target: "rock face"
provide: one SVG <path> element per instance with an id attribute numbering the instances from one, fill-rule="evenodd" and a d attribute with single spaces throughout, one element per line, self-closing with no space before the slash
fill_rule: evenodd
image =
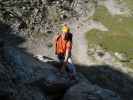
<path id="1" fill-rule="evenodd" d="M 64 96 L 64 100 L 120 100 L 120 97 L 116 95 L 116 94 L 111 91 L 104 89 L 101 88 L 95 85 L 90 84 L 85 82 L 80 82 L 82 83 L 79 83 L 69 89 Z"/>
<path id="2" fill-rule="evenodd" d="M 6 1 L 2 0 L 0 1 L 1 3 L 1 9 L 3 10 L 0 10 L 1 14 L 0 13 L 1 19 L 2 20 L 6 22 L 6 23 L 11 24 L 14 29 L 15 27 L 15 30 L 22 30 L 20 29 L 25 30 L 26 28 L 28 33 L 29 32 L 33 31 L 37 32 L 43 27 L 45 26 L 42 26 L 46 21 L 46 15 L 45 15 L 47 11 L 47 10 L 45 5 L 46 1 L 41 2 L 43 1 L 39 0 L 41 1 L 35 0 L 26 0 L 28 1 L 22 0 L 21 1 L 15 0 L 17 1 L 8 0 Z M 41 24 L 41 27 L 40 25 L 38 24 Z M 34 27 L 35 26 L 37 27 Z"/>
<path id="3" fill-rule="evenodd" d="M 14 47 L 5 47 L 4 50 L 4 55 L 5 61 L 7 61 L 12 67 L 14 78 L 12 81 L 10 77 L 12 87 L 10 86 L 12 91 L 10 92 L 12 93 L 11 97 L 16 99 L 17 100 L 48 100 L 46 99 L 55 100 L 55 99 L 59 100 L 63 97 L 64 99 L 65 100 L 74 100 L 72 99 L 83 100 L 120 100 L 120 97 L 118 96 L 113 92 L 109 90 L 103 89 L 96 85 L 92 85 L 82 74 L 78 73 L 77 76 L 77 80 L 70 80 L 67 73 L 66 73 L 62 76 L 59 75 L 58 69 L 47 63 L 43 62 L 42 62 L 23 51 L 18 48 Z M 7 91 L 9 92 L 8 95 L 10 93 L 8 89 Z M 5 82 L 8 83 L 10 82 Z"/>
<path id="4" fill-rule="evenodd" d="M 88 16 L 92 10 L 91 10 L 94 6 L 94 4 L 89 2 L 91 2 L 92 1 L 84 0 L 80 1 L 76 0 L 25 0 L 5 0 L 0 0 L 0 21 L 1 21 L 8 24 L 12 26 L 12 28 L 16 31 L 18 31 L 19 32 L 15 34 L 18 34 L 22 36 L 35 36 L 42 35 L 40 36 L 46 35 L 45 33 L 53 32 L 57 31 L 59 24 L 60 26 L 61 21 L 68 19 L 66 18 L 70 18 L 73 16 Z"/>

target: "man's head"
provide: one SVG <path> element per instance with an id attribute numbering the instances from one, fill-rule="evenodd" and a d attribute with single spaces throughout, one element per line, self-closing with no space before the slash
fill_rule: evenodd
<path id="1" fill-rule="evenodd" d="M 70 28 L 66 25 L 68 24 L 64 24 L 62 28 L 62 37 L 65 39 L 69 38 L 68 37 L 68 33 L 70 32 Z"/>
<path id="2" fill-rule="evenodd" d="M 62 29 L 62 32 L 65 33 L 65 34 L 70 32 L 70 28 L 66 25 L 68 24 L 65 24 Z"/>

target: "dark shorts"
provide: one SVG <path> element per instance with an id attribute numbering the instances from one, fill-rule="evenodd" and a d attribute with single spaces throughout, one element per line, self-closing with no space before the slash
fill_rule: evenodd
<path id="1" fill-rule="evenodd" d="M 74 64 L 73 64 L 71 56 L 68 58 L 68 61 L 66 71 L 70 73 L 71 74 L 76 75 L 76 70 Z M 57 57 L 61 65 L 61 67 L 63 63 L 65 58 L 64 55 L 58 54 Z"/>
<path id="2" fill-rule="evenodd" d="M 60 54 L 58 54 L 57 57 L 60 63 L 63 63 L 65 58 L 64 55 Z"/>

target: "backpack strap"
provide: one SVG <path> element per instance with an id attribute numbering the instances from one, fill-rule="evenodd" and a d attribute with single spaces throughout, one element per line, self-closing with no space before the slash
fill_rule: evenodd
<path id="1" fill-rule="evenodd" d="M 61 36 L 61 34 L 59 34 L 56 39 L 57 42 Z"/>
<path id="2" fill-rule="evenodd" d="M 72 37 L 73 37 L 72 33 L 68 33 L 65 38 L 67 39 L 65 40 L 72 42 Z"/>

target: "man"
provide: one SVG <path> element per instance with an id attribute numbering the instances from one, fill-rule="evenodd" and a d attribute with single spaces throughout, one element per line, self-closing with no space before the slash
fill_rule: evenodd
<path id="1" fill-rule="evenodd" d="M 61 64 L 61 68 L 60 71 L 62 74 L 65 70 L 66 68 L 66 66 L 69 72 L 70 79 L 75 79 L 76 72 L 74 64 L 73 65 L 71 56 L 72 44 L 72 33 L 70 33 L 70 28 L 66 25 L 64 25 L 62 29 L 62 33 L 57 35 L 54 41 L 55 50 L 55 54 L 56 54 Z"/>

